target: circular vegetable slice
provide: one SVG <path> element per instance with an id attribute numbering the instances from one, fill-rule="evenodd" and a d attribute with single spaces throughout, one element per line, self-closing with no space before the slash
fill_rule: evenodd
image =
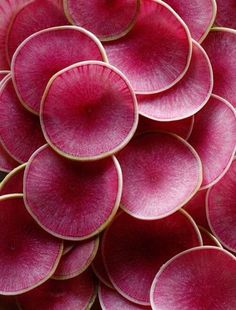
<path id="1" fill-rule="evenodd" d="M 117 40 L 103 43 L 108 56 L 109 62 L 121 70 L 128 78 L 137 93 L 154 93 L 162 91 L 169 88 L 175 84 L 183 77 L 187 70 L 191 59 L 192 45 L 189 30 L 181 19 L 168 5 L 161 1 L 143 0 L 141 2 L 140 11 L 134 26 L 127 35 Z"/>
<path id="2" fill-rule="evenodd" d="M 30 290 L 46 281 L 54 273 L 62 253 L 62 245 L 61 241 L 51 236 L 41 229 L 30 216 L 25 208 L 23 200 L 23 195 L 19 194 L 0 196 L 0 249 L 1 253 L 0 260 L 1 271 L 0 286 L 0 294 L 5 295 L 16 295 Z"/>
<path id="3" fill-rule="evenodd" d="M 201 236 L 196 225 L 188 214 L 181 210 L 164 219 L 149 221 L 145 221 L 134 218 L 125 213 L 119 214 L 107 229 L 104 234 L 102 246 L 102 251 L 105 265 L 112 283 L 118 292 L 129 300 L 144 305 L 149 305 L 149 293 L 152 282 L 157 272 L 162 265 L 164 263 L 174 255 L 189 248 L 196 246 L 201 245 Z"/>
<path id="4" fill-rule="evenodd" d="M 203 243 L 203 245 L 206 245 L 217 246 L 221 248 L 222 248 L 222 247 L 220 243 L 216 238 L 214 235 L 213 235 L 207 230 L 203 227 L 199 226 L 198 227 L 199 229 L 202 237 Z"/>
<path id="5" fill-rule="evenodd" d="M 90 163 L 82 163 L 68 160 L 56 154 L 46 145 L 35 152 L 30 159 L 25 170 L 24 181 L 24 190 L 26 207 L 35 220 L 47 231 L 54 235 L 63 239 L 74 240 L 80 240 L 87 239 L 99 233 L 111 220 L 117 211 L 120 201 L 122 186 L 122 176 L 120 167 L 115 157 L 110 157 L 104 160 Z"/>
<path id="6" fill-rule="evenodd" d="M 3 180 L 0 184 L 0 195 L 3 195 L 17 193 L 23 193 L 23 179 L 24 171 L 26 164 L 22 164 L 11 171 Z"/>
<path id="7" fill-rule="evenodd" d="M 93 160 L 107 157 L 123 148 L 130 140 L 134 134 L 137 127 L 138 119 L 137 104 L 135 95 L 128 81 L 122 73 L 112 66 L 103 62 L 91 61 L 75 64 L 66 68 L 54 75 L 48 84 L 43 96 L 40 114 L 42 130 L 48 143 L 61 155 L 72 159 L 81 160 Z"/>
<path id="8" fill-rule="evenodd" d="M 9 172 L 13 169 L 19 165 L 19 163 L 14 160 L 8 153 L 4 148 L 1 142 L 0 143 L 0 171 L 7 172 Z"/>
<path id="9" fill-rule="evenodd" d="M 216 24 L 219 26 L 231 28 L 236 28 L 236 21 L 235 17 L 236 13 L 236 9 L 235 0 L 217 0 L 217 9 Z"/>
<path id="10" fill-rule="evenodd" d="M 192 132 L 188 141 L 193 146 L 200 156 L 203 166 L 203 177 L 202 188 L 207 188 L 216 183 L 225 173 L 228 169 L 233 159 L 236 149 L 236 115 L 232 106 L 224 99 L 218 96 L 212 95 L 206 106 L 196 114 Z"/>
<path id="11" fill-rule="evenodd" d="M 152 285 L 151 294 L 151 304 L 153 310 L 166 309 L 164 310 L 201 309 L 215 309 L 220 310 L 231 309 L 235 309 L 236 305 L 236 288 L 235 284 L 236 264 L 235 257 L 225 250 L 215 247 L 208 246 L 206 247 L 199 247 L 191 249 L 177 255 L 166 263 L 157 274 Z"/>
<path id="12" fill-rule="evenodd" d="M 64 6 L 65 12 L 69 21 L 73 24 L 83 27 L 92 32 L 101 40 L 104 41 L 114 40 L 119 38 L 127 34 L 133 26 L 135 22 L 139 9 L 140 4 L 140 0 L 115 0 L 111 1 L 101 0 L 86 1 L 80 0 L 75 1 L 73 0 L 64 0 Z"/>
<path id="13" fill-rule="evenodd" d="M 32 35 L 24 41 L 21 44 L 17 49 L 12 60 L 12 71 L 14 84 L 18 95 L 23 105 L 32 112 L 39 113 L 41 97 L 50 78 L 58 71 L 74 63 L 86 60 L 106 60 L 105 52 L 99 40 L 91 33 L 82 28 L 74 26 L 59 26 L 42 30 Z M 66 48 L 62 48 L 62 46 L 66 46 Z"/>
<path id="14" fill-rule="evenodd" d="M 172 134 L 157 132 L 155 133 L 148 133 L 137 136 L 132 140 L 124 150 L 118 154 L 118 159 L 121 165 L 123 176 L 124 185 L 121 203 L 124 210 L 133 216 L 142 219 L 156 219 L 165 217 L 173 213 L 187 203 L 200 187 L 202 180 L 202 171 L 200 159 L 194 150 L 186 141 L 179 137 Z"/>

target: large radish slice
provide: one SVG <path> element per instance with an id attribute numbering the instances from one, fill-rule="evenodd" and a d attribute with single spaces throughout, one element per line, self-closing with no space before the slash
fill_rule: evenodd
<path id="1" fill-rule="evenodd" d="M 182 20 L 168 5 L 161 1 L 146 0 L 142 0 L 139 13 L 135 25 L 127 35 L 118 40 L 107 42 L 104 45 L 108 56 L 109 62 L 121 70 L 128 78 L 137 93 L 154 93 L 162 91 L 169 88 L 175 84 L 183 77 L 187 70 L 190 62 L 192 50 L 192 44 L 189 31 Z"/>
<path id="2" fill-rule="evenodd" d="M 5 149 L 0 141 L 0 171 L 5 172 L 9 172 L 13 169 L 19 165 L 19 163 L 14 160 Z"/>
<path id="3" fill-rule="evenodd" d="M 137 101 L 134 93 L 128 81 L 123 74 L 114 67 L 103 62 L 93 61 L 86 61 L 67 67 L 56 74 L 50 79 L 42 99 L 40 115 L 42 128 L 45 137 L 49 144 L 61 155 L 70 158 L 80 160 L 93 160 L 107 157 L 123 148 L 130 140 L 134 134 L 138 123 Z"/>
<path id="4" fill-rule="evenodd" d="M 1 276 L 0 279 L 0 294 L 5 295 L 16 295 L 30 290 L 46 281 L 54 273 L 62 253 L 62 245 L 61 241 L 51 236 L 39 227 L 28 213 L 24 205 L 22 194 L 0 196 L 0 250 L 1 254 L 0 259 Z"/>
<path id="5" fill-rule="evenodd" d="M 101 0 L 86 1 L 80 0 L 75 1 L 73 0 L 64 0 L 64 9 L 69 21 L 73 24 L 80 26 L 90 31 L 96 35 L 100 40 L 104 41 L 108 41 L 112 40 L 117 39 L 127 34 L 133 26 L 136 20 L 136 17 L 139 11 L 140 0 L 115 0 L 111 1 Z"/>
<path id="6" fill-rule="evenodd" d="M 224 175 L 233 159 L 236 149 L 236 115 L 232 106 L 224 99 L 218 96 L 212 95 L 212 96 L 205 107 L 195 115 L 195 119 L 192 132 L 188 141 L 193 146 L 200 156 L 203 166 L 203 177 L 202 188 L 207 188 L 214 184 Z"/>
<path id="7" fill-rule="evenodd" d="M 152 285 L 151 294 L 151 304 L 153 310 L 166 309 L 164 310 L 201 309 L 212 309 L 223 310 L 236 308 L 236 287 L 235 283 L 236 265 L 236 258 L 228 252 L 222 249 L 215 247 L 207 246 L 205 247 L 199 247 L 191 249 L 177 255 L 168 261 L 158 272 Z"/>
<path id="8" fill-rule="evenodd" d="M 123 209 L 128 213 L 135 217 L 142 219 L 158 219 L 170 215 L 187 203 L 200 187 L 202 180 L 202 171 L 200 159 L 192 147 L 186 141 L 179 137 L 168 133 L 154 132 L 156 133 L 146 133 L 135 137 L 127 146 L 127 147 L 118 154 L 118 159 L 121 165 L 123 176 L 124 186 L 121 200 Z"/>
<path id="9" fill-rule="evenodd" d="M 199 43 L 193 41 L 193 51 L 190 65 L 187 72 L 183 78 L 176 84 L 173 87 L 158 94 L 146 95 L 141 95 L 137 96 L 139 107 L 139 113 L 149 118 L 161 121 L 166 121 L 177 120 L 191 116 L 201 109 L 207 102 L 211 94 L 213 86 L 213 74 L 211 65 L 208 56 Z"/>
<path id="10" fill-rule="evenodd" d="M 28 210 L 35 220 L 46 230 L 52 234 L 63 239 L 74 240 L 81 240 L 86 239 L 95 235 L 105 228 L 114 216 L 119 206 L 122 188 L 122 176 L 120 167 L 115 157 L 110 157 L 104 160 L 90 163 L 82 163 L 68 160 L 56 154 L 46 145 L 35 152 L 30 159 L 27 165 L 24 176 L 24 186 L 25 202 Z"/>
<path id="11" fill-rule="evenodd" d="M 162 265 L 164 263 L 173 256 L 189 248 L 196 246 L 201 245 L 201 238 L 200 233 L 196 225 L 188 214 L 181 210 L 163 219 L 149 221 L 145 221 L 134 218 L 124 212 L 119 214 L 107 229 L 104 234 L 102 246 L 102 251 L 105 265 L 112 283 L 118 292 L 129 300 L 144 305 L 149 305 L 149 293 L 152 282 L 157 272 Z"/>
<path id="12" fill-rule="evenodd" d="M 26 164 L 22 164 L 11 171 L 3 180 L 0 184 L 0 195 L 3 195 L 17 193 L 23 193 L 23 177 L 24 171 Z"/>
<path id="13" fill-rule="evenodd" d="M 45 140 L 43 134 L 41 130 L 40 123 L 38 117 L 34 115 L 28 111 L 21 105 L 14 89 L 11 77 L 9 77 L 0 90 L 0 113 L 1 117 L 0 128 L 0 139 L 2 143 L 10 155 L 16 160 L 22 163 L 27 162 L 29 158 L 36 149 L 45 144 Z"/>
<path id="14" fill-rule="evenodd" d="M 12 71 L 14 84 L 22 104 L 32 112 L 39 113 L 41 97 L 50 78 L 58 71 L 74 63 L 86 60 L 106 60 L 105 52 L 99 40 L 91 33 L 82 28 L 74 26 L 60 26 L 42 30 L 32 35 L 21 43 L 17 49 L 12 60 Z M 66 45 L 67 48 L 61 48 Z"/>
<path id="15" fill-rule="evenodd" d="M 236 29 L 236 19 L 235 17 L 236 13 L 236 9 L 235 0 L 217 0 L 217 8 L 216 23 L 218 26 L 231 28 Z"/>
<path id="16" fill-rule="evenodd" d="M 200 232 L 202 237 L 203 243 L 203 245 L 208 245 L 217 246 L 221 248 L 222 248 L 222 246 L 215 236 L 213 235 L 207 230 L 204 227 L 198 226 Z"/>

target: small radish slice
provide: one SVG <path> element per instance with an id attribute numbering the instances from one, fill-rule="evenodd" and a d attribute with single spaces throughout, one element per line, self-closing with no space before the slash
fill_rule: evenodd
<path id="1" fill-rule="evenodd" d="M 103 62 L 93 61 L 88 61 L 75 64 L 64 69 L 53 76 L 48 84 L 42 99 L 40 115 L 42 129 L 47 142 L 60 154 L 68 158 L 84 161 L 91 160 L 100 159 L 111 155 L 123 148 L 130 140 L 134 134 L 137 127 L 138 121 L 137 101 L 134 93 L 128 81 L 122 73 L 112 66 Z"/>
<path id="2" fill-rule="evenodd" d="M 222 179 L 216 184 L 210 188 L 207 194 L 206 202 L 207 216 L 210 227 L 213 233 L 226 248 L 236 253 L 236 211 L 235 213 L 236 203 L 235 197 L 236 189 L 236 160 L 235 158 L 229 169 Z"/>
<path id="3" fill-rule="evenodd" d="M 114 216 L 119 206 L 122 188 L 122 176 L 119 164 L 115 157 L 110 157 L 104 160 L 90 163 L 82 163 L 68 160 L 56 154 L 46 145 L 36 151 L 30 159 L 27 165 L 24 176 L 24 190 L 26 207 L 35 220 L 47 231 L 54 235 L 63 239 L 72 240 L 80 240 L 87 239 L 97 234 L 105 228 Z M 69 187 L 64 185 L 69 183 Z"/>
<path id="4" fill-rule="evenodd" d="M 199 247 L 188 250 L 177 255 L 168 261 L 160 270 L 157 274 L 151 288 L 151 304 L 153 310 L 166 309 L 164 310 L 201 309 L 212 309 L 223 310 L 236 308 L 236 288 L 235 283 L 236 265 L 236 261 L 235 257 L 225 250 L 216 247 L 206 246 L 204 247 Z"/>
<path id="5" fill-rule="evenodd" d="M 74 26 L 60 26 L 42 30 L 32 35 L 21 43 L 17 49 L 12 60 L 12 71 L 14 84 L 18 95 L 23 105 L 32 112 L 37 114 L 39 113 L 41 97 L 50 78 L 57 72 L 74 63 L 86 60 L 106 60 L 105 52 L 99 40 L 91 33 L 81 28 Z M 68 48 L 62 48 L 62 46 L 66 46 Z"/>
<path id="6" fill-rule="evenodd" d="M 0 284 L 0 294 L 5 295 L 16 295 L 28 291 L 41 284 L 51 277 L 57 266 L 62 253 L 62 245 L 61 241 L 49 235 L 36 224 L 25 208 L 23 200 L 23 195 L 19 194 L 0 196 L 0 249 L 1 253 L 0 260 L 1 271 Z"/>
<path id="7" fill-rule="evenodd" d="M 75 242 L 66 240 L 64 242 L 63 250 L 63 254 L 61 255 L 64 255 L 71 251 L 76 244 Z"/>
<path id="8" fill-rule="evenodd" d="M 199 226 L 198 227 L 202 237 L 203 243 L 203 245 L 208 245 L 217 246 L 221 248 L 222 248 L 222 247 L 219 241 L 218 241 L 214 235 L 213 235 L 207 230 L 203 227 Z"/>
<path id="9" fill-rule="evenodd" d="M 45 140 L 41 129 L 39 120 L 37 116 L 33 115 L 26 110 L 20 103 L 15 91 L 12 83 L 12 79 L 9 77 L 0 90 L 0 113 L 1 117 L 0 128 L 0 138 L 2 143 L 10 155 L 16 160 L 22 163 L 27 162 L 29 158 L 36 149 L 45 144 Z"/>
<path id="10" fill-rule="evenodd" d="M 64 6 L 65 12 L 69 21 L 73 24 L 80 26 L 90 31 L 96 35 L 100 40 L 104 41 L 108 41 L 117 39 L 127 34 L 133 26 L 136 20 L 136 17 L 139 11 L 140 0 L 112 0 L 114 1 L 100 0 L 87 1 L 79 0 L 76 1 L 72 0 L 64 0 Z"/>
<path id="11" fill-rule="evenodd" d="M 133 216 L 142 219 L 156 219 L 165 217 L 173 213 L 187 203 L 200 187 L 202 180 L 202 171 L 200 159 L 191 146 L 184 140 L 178 136 L 166 133 L 156 132 L 143 134 L 134 138 L 123 151 L 118 154 L 118 159 L 121 165 L 124 183 L 121 203 L 124 210 Z"/>
<path id="12" fill-rule="evenodd" d="M 11 171 L 3 180 L 0 185 L 0 195 L 10 194 L 17 193 L 23 193 L 23 179 L 24 171 L 26 164 L 22 164 Z"/>
<path id="13" fill-rule="evenodd" d="M 8 153 L 3 146 L 1 142 L 0 143 L 0 171 L 5 172 L 9 172 L 15 168 L 20 164 L 14 160 Z"/>
<path id="14" fill-rule="evenodd" d="M 163 219 L 149 221 L 145 221 L 134 218 L 124 212 L 119 214 L 107 229 L 104 234 L 102 246 L 102 250 L 105 266 L 111 281 L 117 291 L 129 300 L 142 305 L 149 305 L 149 293 L 151 285 L 156 273 L 163 264 L 174 255 L 192 247 L 197 246 L 202 244 L 200 233 L 196 225 L 190 216 L 185 212 L 181 210 Z"/>
<path id="15" fill-rule="evenodd" d="M 169 88 L 175 84 L 183 77 L 187 70 L 190 62 L 192 50 L 192 44 L 189 31 L 182 20 L 168 5 L 161 1 L 146 0 L 142 0 L 139 13 L 135 25 L 127 35 L 117 40 L 103 43 L 110 63 L 120 69 L 127 77 L 130 81 L 134 89 L 138 93 L 154 93 L 162 91 Z"/>
<path id="16" fill-rule="evenodd" d="M 224 99 L 218 96 L 212 95 L 206 106 L 195 115 L 195 119 L 193 129 L 189 139 L 188 140 L 191 145 L 195 148 L 201 159 L 203 166 L 203 177 L 202 188 L 207 188 L 216 183 L 225 173 L 228 169 L 233 159 L 236 149 L 236 115 L 232 106 Z"/>
<path id="17" fill-rule="evenodd" d="M 217 0 L 217 10 L 216 23 L 218 26 L 232 28 L 236 29 L 236 17 L 235 19 L 236 13 L 236 9 L 235 0 Z"/>
<path id="18" fill-rule="evenodd" d="M 0 71 L 0 86 L 3 80 L 10 72 L 11 71 L 4 70 L 2 71 Z"/>

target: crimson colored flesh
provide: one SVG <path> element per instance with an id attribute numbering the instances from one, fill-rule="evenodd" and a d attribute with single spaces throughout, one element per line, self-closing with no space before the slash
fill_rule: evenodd
<path id="1" fill-rule="evenodd" d="M 1 83 L 6 76 L 10 73 L 10 71 L 4 70 L 2 71 L 0 71 L 0 86 L 1 84 Z"/>
<path id="2" fill-rule="evenodd" d="M 221 245 L 217 238 L 209 232 L 209 231 L 204 228 L 200 226 L 198 226 L 200 232 L 202 237 L 203 243 L 203 245 L 206 245 L 217 246 L 221 248 L 223 247 Z"/>
<path id="3" fill-rule="evenodd" d="M 236 29 L 236 18 L 235 20 L 236 12 L 236 4 L 235 0 L 217 0 L 217 10 L 216 23 L 218 26 L 232 28 Z"/>
<path id="4" fill-rule="evenodd" d="M 14 160 L 5 149 L 2 145 L 1 141 L 0 144 L 0 171 L 5 172 L 9 172 L 13 169 L 19 165 L 19 163 Z"/>
<path id="5" fill-rule="evenodd" d="M 12 170 L 3 180 L 0 184 L 0 195 L 3 195 L 17 193 L 23 193 L 23 177 L 25 166 L 27 164 L 23 164 Z"/>

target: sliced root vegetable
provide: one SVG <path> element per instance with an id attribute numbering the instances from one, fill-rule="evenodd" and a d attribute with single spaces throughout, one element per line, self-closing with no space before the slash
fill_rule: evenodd
<path id="1" fill-rule="evenodd" d="M 6 78 L 6 77 L 10 72 L 11 71 L 4 70 L 2 71 L 0 71 L 0 83 L 2 83 L 4 78 Z"/>
<path id="2" fill-rule="evenodd" d="M 222 246 L 215 236 L 213 235 L 207 230 L 204 227 L 198 226 L 199 229 L 202 237 L 203 243 L 203 245 L 206 245 L 217 246 L 221 248 L 222 248 Z"/>
<path id="3" fill-rule="evenodd" d="M 120 39 L 114 41 L 103 43 L 108 56 L 109 62 L 121 70 L 128 78 L 137 93 L 154 93 L 162 91 L 169 88 L 175 84 L 183 77 L 187 70 L 190 62 L 192 49 L 192 44 L 189 31 L 186 26 L 180 18 L 168 5 L 161 1 L 143 0 L 141 3 L 140 10 L 135 25 L 127 35 Z"/>
<path id="4" fill-rule="evenodd" d="M 5 149 L 0 141 L 0 171 L 5 172 L 9 172 L 15 168 L 20 164 L 14 160 Z"/>
<path id="5" fill-rule="evenodd" d="M 0 286 L 0 294 L 5 295 L 16 295 L 30 290 L 46 281 L 54 273 L 60 259 L 62 252 L 62 245 L 61 241 L 51 236 L 39 227 L 28 213 L 24 205 L 23 199 L 23 195 L 19 194 L 0 196 L 0 249 L 1 253 L 0 260 L 1 271 Z"/>
<path id="6" fill-rule="evenodd" d="M 25 202 L 28 210 L 35 220 L 46 230 L 52 234 L 63 239 L 72 240 L 80 240 L 87 239 L 97 234 L 105 228 L 114 216 L 119 206 L 122 188 L 122 176 L 119 164 L 115 157 L 110 157 L 106 159 L 95 162 L 87 163 L 82 163 L 74 161 L 70 161 L 56 154 L 46 145 L 35 152 L 30 159 L 25 170 L 24 181 L 24 186 Z"/>
<path id="7" fill-rule="evenodd" d="M 164 91 L 158 94 L 146 95 L 138 95 L 137 97 L 139 108 L 139 112 L 140 114 L 152 119 L 162 121 L 166 121 L 177 120 L 188 117 L 194 114 L 202 108 L 206 104 L 210 97 L 213 86 L 213 74 L 211 65 L 208 57 L 206 53 L 198 43 L 193 41 L 193 52 L 190 65 L 186 74 L 180 81 L 171 88 Z"/>
<path id="8" fill-rule="evenodd" d="M 151 304 L 153 310 L 166 309 L 164 310 L 201 309 L 215 309 L 219 310 L 232 309 L 236 309 L 236 288 L 235 283 L 236 265 L 236 261 L 235 257 L 225 250 L 216 247 L 207 246 L 191 249 L 177 255 L 166 263 L 157 274 L 152 285 L 151 294 Z"/>
<path id="9" fill-rule="evenodd" d="M 194 116 L 194 124 L 192 132 L 188 141 L 194 147 L 201 159 L 203 166 L 203 177 L 202 188 L 207 188 L 216 183 L 225 173 L 228 169 L 235 153 L 236 149 L 236 115 L 232 106 L 224 99 L 218 96 L 212 95 L 206 106 Z"/>
<path id="10" fill-rule="evenodd" d="M 53 149 L 63 156 L 73 159 L 80 160 L 93 160 L 107 157 L 123 148 L 130 140 L 134 134 L 137 127 L 138 121 L 137 101 L 134 93 L 128 81 L 123 74 L 114 67 L 103 62 L 93 61 L 86 61 L 70 66 L 55 74 L 49 82 L 43 96 L 40 114 L 42 130 L 46 139 Z"/>
<path id="11" fill-rule="evenodd" d="M 23 193 L 23 179 L 24 171 L 26 164 L 22 164 L 11 171 L 3 180 L 0 184 L 0 195 L 10 194 L 17 193 Z"/>
<path id="12" fill-rule="evenodd" d="M 235 19 L 236 13 L 236 9 L 235 0 L 217 0 L 217 10 L 216 23 L 218 26 L 232 28 L 236 29 L 236 17 Z"/>
<path id="13" fill-rule="evenodd" d="M 0 139 L 2 143 L 10 155 L 16 160 L 22 163 L 27 162 L 29 158 L 36 149 L 45 144 L 45 140 L 43 134 L 41 130 L 40 123 L 38 117 L 29 112 L 21 105 L 17 96 L 15 92 L 14 87 L 12 83 L 12 79 L 9 77 L 0 90 L 0 113 L 1 117 L 0 128 Z"/>
<path id="14" fill-rule="evenodd" d="M 173 213 L 187 203 L 200 187 L 202 180 L 202 169 L 200 160 L 197 154 L 191 146 L 184 140 L 178 136 L 162 132 L 157 132 L 153 133 L 146 133 L 136 137 L 129 143 L 127 147 L 118 154 L 118 159 L 121 165 L 124 184 L 121 203 L 124 210 L 133 216 L 142 219 L 156 219 L 165 217 Z"/>
<path id="15" fill-rule="evenodd" d="M 63 251 L 63 255 L 64 255 L 70 252 L 76 244 L 75 242 L 66 240 L 64 242 Z"/>
<path id="16" fill-rule="evenodd" d="M 41 97 L 50 78 L 58 71 L 74 63 L 86 60 L 106 60 L 105 52 L 99 40 L 91 33 L 81 28 L 74 26 L 58 26 L 39 31 L 23 41 L 17 49 L 12 60 L 12 71 L 15 87 L 22 104 L 32 112 L 39 113 Z M 66 45 L 66 49 L 61 47 Z"/>
<path id="17" fill-rule="evenodd" d="M 95 34 L 100 40 L 104 41 L 108 41 L 117 39 L 127 34 L 131 29 L 135 23 L 138 12 L 139 12 L 140 0 L 115 0 L 111 1 L 101 0 L 86 1 L 80 0 L 75 1 L 73 0 L 64 0 L 64 9 L 69 21 L 73 24 L 83 27 L 88 30 Z"/>

